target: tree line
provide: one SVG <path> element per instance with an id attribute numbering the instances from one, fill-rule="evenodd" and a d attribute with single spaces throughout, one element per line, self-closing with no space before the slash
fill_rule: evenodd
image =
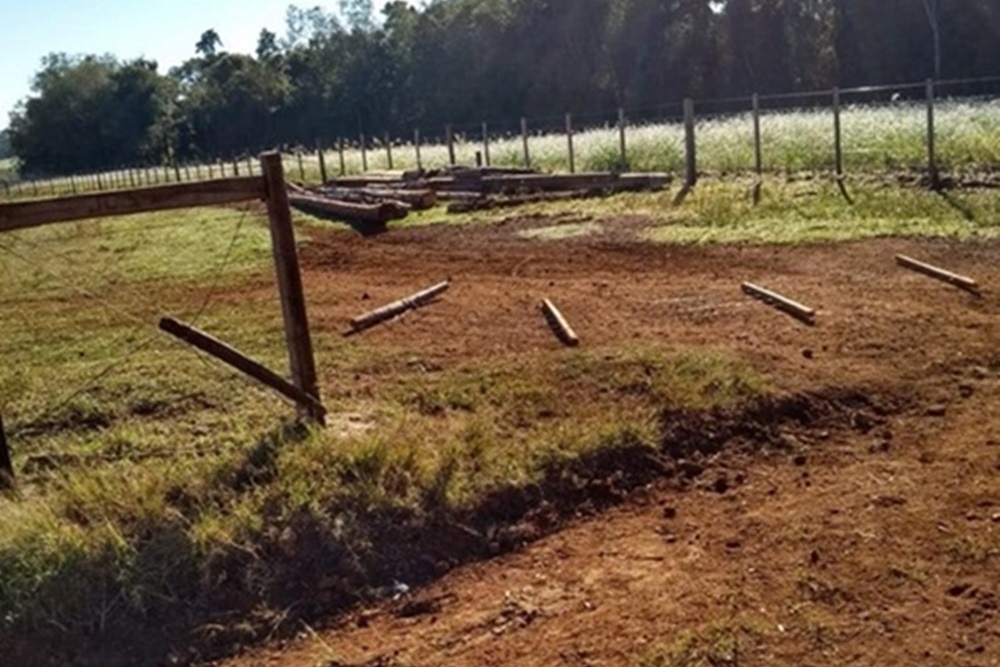
<path id="1" fill-rule="evenodd" d="M 390 2 L 377 16 L 370 0 L 341 0 L 338 12 L 289 6 L 284 36 L 262 29 L 254 55 L 226 52 L 224 25 L 205 31 L 188 61 L 164 73 L 148 59 L 123 61 L 109 55 L 48 55 L 34 79 L 31 95 L 12 112 L 7 137 L 24 173 L 63 173 L 134 164 L 230 157 L 281 144 L 311 144 L 341 136 L 407 135 L 412 129 L 527 116 L 556 116 L 566 112 L 649 107 L 686 97 L 713 98 L 915 81 L 930 77 L 958 78 L 995 75 L 1000 58 L 1000 3 L 990 0 L 432 0 L 419 9 L 403 1 Z"/>

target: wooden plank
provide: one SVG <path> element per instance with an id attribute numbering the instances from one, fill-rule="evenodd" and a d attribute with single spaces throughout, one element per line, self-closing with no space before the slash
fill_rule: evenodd
<path id="1" fill-rule="evenodd" d="M 0 490 L 10 490 L 14 488 L 15 484 L 15 479 L 12 461 L 5 433 L 2 416 L 0 414 Z"/>
<path id="2" fill-rule="evenodd" d="M 208 182 L 173 185 L 98 194 L 89 194 L 0 205 L 0 232 L 10 231 L 60 222 L 190 207 L 219 205 L 264 198 L 267 194 L 264 182 L 259 176 L 218 180 Z"/>
<path id="3" fill-rule="evenodd" d="M 429 303 L 435 298 L 450 288 L 450 281 L 444 281 L 424 290 L 354 318 L 350 321 L 351 329 L 348 334 L 356 333 L 393 318 L 403 313 L 420 307 Z"/>
<path id="4" fill-rule="evenodd" d="M 572 347 L 578 346 L 580 342 L 579 338 L 570 326 L 562 314 L 549 299 L 544 299 L 542 303 L 542 311 L 548 321 L 559 339 L 566 345 Z"/>
<path id="5" fill-rule="evenodd" d="M 931 265 L 903 255 L 895 255 L 895 261 L 901 266 L 939 280 L 968 291 L 979 294 L 979 285 L 974 279 Z"/>
<path id="6" fill-rule="evenodd" d="M 793 316 L 810 325 L 814 324 L 815 310 L 775 292 L 745 281 L 741 286 L 745 293 Z"/>
<path id="7" fill-rule="evenodd" d="M 159 329 L 213 356 L 280 393 L 304 408 L 312 415 L 322 419 L 327 410 L 316 397 L 307 393 L 256 361 L 216 338 L 206 333 L 172 318 L 166 317 L 160 320 Z"/>
<path id="8" fill-rule="evenodd" d="M 282 309 L 284 328 L 293 382 L 296 387 L 319 402 L 320 397 L 295 239 L 280 152 L 270 152 L 261 155 L 261 165 L 267 187 L 267 204 L 273 254 Z M 307 409 L 308 414 L 319 423 L 324 423 L 324 414 L 314 409 Z"/>

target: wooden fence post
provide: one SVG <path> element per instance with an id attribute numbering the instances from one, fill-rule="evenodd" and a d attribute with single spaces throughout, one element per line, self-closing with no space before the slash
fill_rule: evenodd
<path id="1" fill-rule="evenodd" d="M 338 149 L 339 163 L 340 175 L 342 176 L 346 175 L 346 168 L 344 146 L 344 141 L 342 137 L 338 137 Z"/>
<path id="2" fill-rule="evenodd" d="M 456 157 L 454 145 L 453 130 L 452 125 L 448 124 L 445 129 L 446 131 L 446 141 L 449 158 L 449 166 L 456 166 Z"/>
<path id="3" fill-rule="evenodd" d="M 327 172 L 323 148 L 321 143 L 318 139 L 316 143 L 317 149 L 317 153 L 319 164 L 321 183 L 324 184 L 327 182 Z"/>
<path id="4" fill-rule="evenodd" d="M 389 170 L 393 170 L 393 161 L 392 146 L 390 136 L 387 131 L 384 135 L 384 140 L 386 149 L 387 157 L 387 165 Z"/>
<path id="5" fill-rule="evenodd" d="M 685 99 L 683 103 L 685 135 L 685 185 L 689 188 L 693 188 L 697 181 L 697 167 L 694 110 L 694 103 L 692 99 Z"/>
<path id="6" fill-rule="evenodd" d="M 762 155 L 759 94 L 753 92 L 752 99 L 752 111 L 754 146 L 754 162 L 757 179 L 752 191 L 752 197 L 754 204 L 760 203 L 762 183 Z"/>
<path id="7" fill-rule="evenodd" d="M 834 132 L 835 174 L 838 179 L 842 179 L 843 175 L 843 160 L 842 141 L 841 118 L 841 101 L 839 88 L 834 88 L 832 93 L 833 97 Z"/>
<path id="8" fill-rule="evenodd" d="M 0 490 L 12 490 L 14 487 L 15 479 L 12 461 L 4 429 L 2 415 L 0 415 Z"/>
<path id="9" fill-rule="evenodd" d="M 938 189 L 940 186 L 939 174 L 936 156 L 935 115 L 935 92 L 933 79 L 928 79 L 926 83 L 927 125 L 927 140 L 928 174 L 931 189 Z"/>
<path id="10" fill-rule="evenodd" d="M 523 148 L 524 164 L 525 168 L 531 169 L 531 161 L 529 149 L 528 128 L 527 119 L 524 117 L 521 118 L 521 129 Z"/>
<path id="11" fill-rule="evenodd" d="M 416 165 L 418 170 L 422 170 L 421 141 L 421 137 L 419 129 L 415 127 L 414 132 L 414 147 L 415 151 Z"/>
<path id="12" fill-rule="evenodd" d="M 626 170 L 628 164 L 626 138 L 626 118 L 624 108 L 618 108 L 618 115 L 619 142 L 620 146 L 620 167 L 622 170 Z"/>
<path id="13" fill-rule="evenodd" d="M 487 122 L 482 122 L 482 136 L 484 148 L 484 156 L 485 164 L 487 167 L 491 166 L 490 143 Z"/>
<path id="14" fill-rule="evenodd" d="M 565 117 L 566 133 L 567 137 L 568 153 L 569 170 L 571 174 L 576 172 L 575 158 L 574 137 L 572 118 L 571 113 L 567 113 Z"/>
<path id="15" fill-rule="evenodd" d="M 261 166 L 268 192 L 267 205 L 273 253 L 281 302 L 285 334 L 293 384 L 319 402 L 320 397 L 296 245 L 280 152 L 271 152 L 261 155 Z M 322 424 L 324 419 L 323 413 L 309 409 L 309 416 Z"/>
<path id="16" fill-rule="evenodd" d="M 368 169 L 367 153 L 366 142 L 366 138 L 363 132 L 360 136 L 360 145 L 362 165 L 362 171 L 367 173 Z"/>

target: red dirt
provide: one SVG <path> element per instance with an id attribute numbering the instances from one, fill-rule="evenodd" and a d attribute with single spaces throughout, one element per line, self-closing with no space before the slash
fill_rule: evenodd
<path id="1" fill-rule="evenodd" d="M 659 665 L 1000 665 L 1000 541 L 1000 418 L 1000 304 L 1000 243 L 889 240 L 802 246 L 673 247 L 636 242 L 628 219 L 612 234 L 555 242 L 521 240 L 514 232 L 553 220 L 520 219 L 496 226 L 401 230 L 366 239 L 340 232 L 318 233 L 302 252 L 310 313 L 317 329 L 343 330 L 350 317 L 450 276 L 454 286 L 439 302 L 355 338 L 448 367 L 483 359 L 500 360 L 561 347 L 537 310 L 542 297 L 554 299 L 589 349 L 639 344 L 671 349 L 712 346 L 748 360 L 783 391 L 798 392 L 827 387 L 851 388 L 885 398 L 886 410 L 856 415 L 841 425 L 784 429 L 785 453 L 749 454 L 737 448 L 714 456 L 694 487 L 664 480 L 635 492 L 627 504 L 595 516 L 584 516 L 516 553 L 461 568 L 403 599 L 332 619 L 323 628 L 222 663 L 230 667 L 334 665 L 632 665 L 677 647 L 679 636 L 712 637 L 712 628 L 738 645 L 737 656 L 722 642 L 700 662 L 650 662 Z M 981 299 L 894 266 L 893 254 L 904 253 L 976 277 L 986 288 Z M 740 293 L 742 280 L 757 282 L 818 309 L 817 325 L 811 328 Z M 350 390 L 335 377 L 325 377 L 327 396 Z M 272 288 L 253 284 L 245 289 L 264 299 Z"/>

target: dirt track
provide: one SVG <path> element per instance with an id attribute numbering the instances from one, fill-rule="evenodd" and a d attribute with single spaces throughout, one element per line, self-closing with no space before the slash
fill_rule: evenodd
<path id="1" fill-rule="evenodd" d="M 403 230 L 368 239 L 336 232 L 318 235 L 302 253 L 311 312 L 316 328 L 341 331 L 349 317 L 449 276 L 455 284 L 439 303 L 361 335 L 366 343 L 401 348 L 447 367 L 479 359 L 500 359 L 560 348 L 536 309 L 543 296 L 555 300 L 589 348 L 638 343 L 673 349 L 709 346 L 749 360 L 785 392 L 848 387 L 871 395 L 871 408 L 825 426 L 787 427 L 783 452 L 751 458 L 736 448 L 707 462 L 709 468 L 692 485 L 666 481 L 637 492 L 628 504 L 597 516 L 582 516 L 568 528 L 508 556 L 458 569 L 431 586 L 395 602 L 330 621 L 329 628 L 288 643 L 257 649 L 227 665 L 630 665 L 677 648 L 684 632 L 709 645 L 702 661 L 676 664 L 749 665 L 998 665 L 1000 634 L 996 631 L 1000 574 L 1000 411 L 1000 245 L 898 240 L 797 247 L 675 247 L 636 243 L 628 219 L 613 234 L 554 242 L 522 240 L 515 232 L 553 222 L 528 219 L 492 227 Z M 893 254 L 903 253 L 974 276 L 986 287 L 981 299 L 894 266 Z M 739 283 L 753 280 L 818 309 L 817 326 L 810 327 L 741 295 Z M 336 378 L 325 378 L 327 393 L 337 393 Z"/>

